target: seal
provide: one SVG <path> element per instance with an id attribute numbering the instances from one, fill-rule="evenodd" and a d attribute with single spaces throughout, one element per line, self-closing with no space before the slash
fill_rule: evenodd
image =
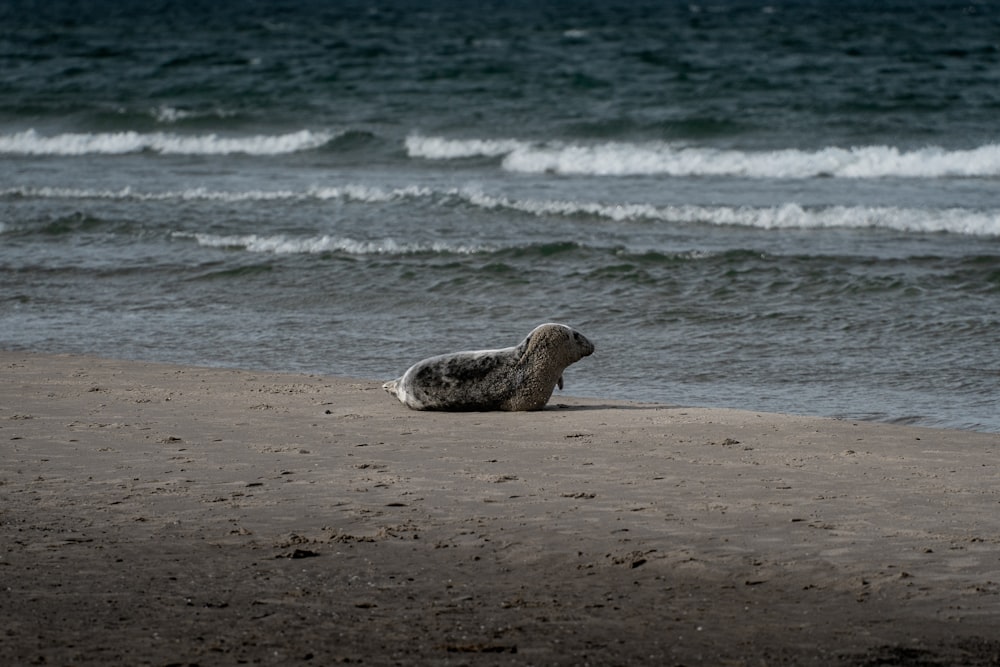
<path id="1" fill-rule="evenodd" d="M 423 360 L 410 367 L 400 378 L 384 383 L 383 388 L 412 410 L 484 411 L 527 411 L 540 410 L 546 405 L 556 386 L 563 388 L 563 372 L 568 366 L 593 353 L 594 345 L 579 332 L 566 325 L 549 323 L 535 327 L 519 345 L 502 349 L 469 351 L 440 355 Z"/>

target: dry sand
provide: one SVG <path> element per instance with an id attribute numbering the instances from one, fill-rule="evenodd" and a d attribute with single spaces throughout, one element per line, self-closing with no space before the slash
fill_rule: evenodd
<path id="1" fill-rule="evenodd" d="M 0 351 L 0 664 L 262 664 L 809 665 L 999 665 L 1000 654 L 1000 435 L 743 412 L 555 397 L 542 413 L 425 413 L 409 411 L 369 381 Z"/>

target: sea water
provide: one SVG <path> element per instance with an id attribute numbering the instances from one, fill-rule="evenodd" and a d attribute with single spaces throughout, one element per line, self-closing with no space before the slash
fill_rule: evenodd
<path id="1" fill-rule="evenodd" d="M 994 0 L 878 2 L 775 1 L 345 1 L 89 2 L 8 0 L 0 6 L 0 347 L 390 379 L 426 355 L 515 344 L 538 323 L 560 321 L 580 329 L 598 351 L 566 372 L 566 394 L 821 415 L 1000 431 L 1000 7 Z"/>

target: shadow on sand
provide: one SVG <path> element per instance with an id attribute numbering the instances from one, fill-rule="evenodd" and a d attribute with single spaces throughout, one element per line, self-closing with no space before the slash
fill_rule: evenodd
<path id="1" fill-rule="evenodd" d="M 686 406 L 661 404 L 620 404 L 612 403 L 571 405 L 562 403 L 554 403 L 545 407 L 544 410 L 573 411 L 600 410 L 646 410 L 659 411 L 683 409 Z"/>

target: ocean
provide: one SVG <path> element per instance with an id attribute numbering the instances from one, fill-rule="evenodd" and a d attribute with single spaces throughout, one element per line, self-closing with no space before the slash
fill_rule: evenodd
<path id="1" fill-rule="evenodd" d="M 567 369 L 565 394 L 812 415 L 1000 432 L 1000 2 L 993 0 L 876 2 L 807 0 L 563 1 L 356 0 L 330 1 L 7 0 L 0 5 L 0 346 L 10 349 L 390 379 L 421 358 L 444 352 L 515 345 L 535 325 L 553 320 L 575 326 L 596 344 L 596 354 Z"/>

